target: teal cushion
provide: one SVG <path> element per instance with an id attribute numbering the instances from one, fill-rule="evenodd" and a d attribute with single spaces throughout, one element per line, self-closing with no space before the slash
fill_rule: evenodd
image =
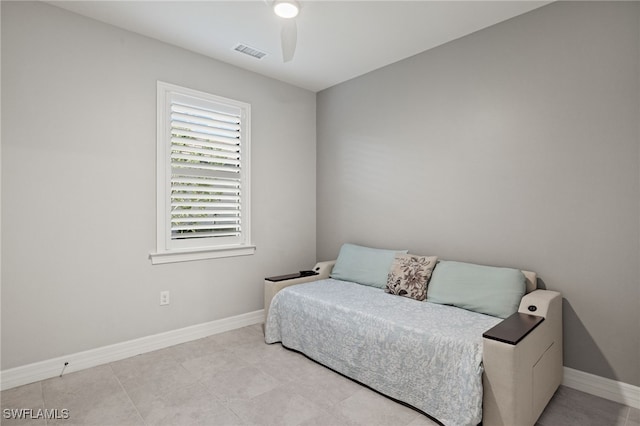
<path id="1" fill-rule="evenodd" d="M 345 243 L 341 248 L 337 259 L 331 273 L 331 278 L 348 281 L 380 288 L 386 287 L 388 273 L 397 253 L 406 254 L 408 250 L 401 251 L 397 250 L 390 250 L 371 248 Z"/>
<path id="2" fill-rule="evenodd" d="M 524 274 L 518 269 L 492 267 L 452 261 L 440 261 L 435 268 L 428 288 L 427 297 L 428 302 L 451 305 L 465 309 L 502 318 L 506 318 L 516 312 L 526 289 L 526 280 Z"/>

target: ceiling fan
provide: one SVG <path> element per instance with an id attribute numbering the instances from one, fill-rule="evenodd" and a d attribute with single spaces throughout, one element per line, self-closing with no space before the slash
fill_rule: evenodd
<path id="1" fill-rule="evenodd" d="M 297 27 L 295 19 L 299 12 L 301 7 L 299 2 L 295 0 L 264 0 L 273 7 L 274 13 L 282 19 L 281 34 L 281 45 L 283 60 L 284 63 L 291 61 L 295 53 L 297 42 Z"/>

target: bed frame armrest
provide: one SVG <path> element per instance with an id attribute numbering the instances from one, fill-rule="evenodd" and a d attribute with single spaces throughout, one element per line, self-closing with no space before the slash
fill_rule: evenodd
<path id="1" fill-rule="evenodd" d="M 559 292 L 544 290 L 536 290 L 522 297 L 518 313 L 506 319 L 483 335 L 483 363 L 484 367 L 483 384 L 484 393 L 483 402 L 483 426 L 505 426 L 514 425 L 533 426 L 562 381 L 562 298 Z"/>
<path id="2" fill-rule="evenodd" d="M 500 323 L 483 334 L 483 338 L 495 340 L 512 345 L 516 345 L 518 343 L 537 327 L 545 319 L 542 317 L 517 312 L 505 319 Z"/>
<path id="3" fill-rule="evenodd" d="M 306 275 L 302 272 L 270 277 L 265 278 L 264 285 L 264 311 L 265 325 L 271 301 L 277 292 L 289 286 L 329 278 L 332 269 L 335 264 L 335 260 L 329 261 L 319 262 Z"/>
<path id="4" fill-rule="evenodd" d="M 331 272 L 336 262 L 336 260 L 330 260 L 332 261 L 327 261 L 319 262 L 314 266 L 313 270 L 319 274 L 319 278 L 317 279 L 324 279 L 329 278 Z"/>

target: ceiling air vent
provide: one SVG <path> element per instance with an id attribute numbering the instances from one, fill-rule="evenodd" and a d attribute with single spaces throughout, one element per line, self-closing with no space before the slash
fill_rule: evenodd
<path id="1" fill-rule="evenodd" d="M 234 49 L 234 50 L 245 54 L 258 59 L 261 59 L 267 55 L 267 53 L 251 47 L 243 44 L 238 44 Z"/>

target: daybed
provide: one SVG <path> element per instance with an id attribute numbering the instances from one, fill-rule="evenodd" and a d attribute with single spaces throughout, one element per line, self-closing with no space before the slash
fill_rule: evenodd
<path id="1" fill-rule="evenodd" d="M 446 425 L 496 425 L 517 426 L 534 425 L 560 383 L 562 376 L 562 329 L 561 296 L 559 292 L 536 289 L 536 273 L 523 271 L 527 293 L 516 304 L 516 312 L 504 319 L 445 304 L 416 300 L 386 293 L 382 288 L 331 278 L 336 260 L 316 264 L 312 271 L 265 279 L 265 342 L 270 343 L 281 342 L 285 347 L 299 351 L 314 360 L 381 393 L 414 407 Z M 438 261 L 434 276 L 443 268 Z"/>

